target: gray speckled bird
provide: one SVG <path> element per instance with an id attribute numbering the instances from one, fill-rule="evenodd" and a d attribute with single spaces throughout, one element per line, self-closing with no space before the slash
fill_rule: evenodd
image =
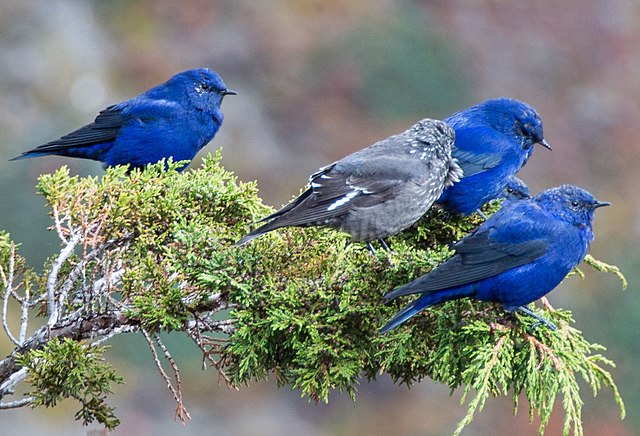
<path id="1" fill-rule="evenodd" d="M 263 234 L 282 227 L 293 226 L 321 226 L 335 228 L 347 233 L 356 241 L 367 242 L 396 234 L 416 222 L 440 196 L 444 189 L 462 178 L 462 171 L 451 154 L 455 132 L 445 123 L 439 120 L 423 119 L 404 132 L 387 138 L 320 169 L 310 177 L 310 187 L 296 199 L 278 211 L 262 220 L 267 222 L 238 241 L 235 245 L 242 245 Z"/>

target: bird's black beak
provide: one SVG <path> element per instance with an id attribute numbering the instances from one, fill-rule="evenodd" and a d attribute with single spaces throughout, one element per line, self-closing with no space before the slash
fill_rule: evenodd
<path id="1" fill-rule="evenodd" d="M 538 141 L 538 143 L 549 150 L 552 150 L 552 148 L 548 142 L 544 139 Z"/>
<path id="2" fill-rule="evenodd" d="M 593 209 L 599 208 L 600 207 L 609 206 L 612 204 L 608 202 L 598 201 L 596 201 L 593 206 Z"/>
<path id="3" fill-rule="evenodd" d="M 235 91 L 226 89 L 221 92 L 221 93 L 223 96 L 230 95 L 237 95 L 239 94 Z"/>

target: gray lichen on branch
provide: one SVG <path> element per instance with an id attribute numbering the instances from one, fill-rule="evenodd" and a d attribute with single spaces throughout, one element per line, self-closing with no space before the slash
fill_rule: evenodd
<path id="1" fill-rule="evenodd" d="M 174 171 L 178 164 L 159 164 L 127 175 L 125 168 L 111 169 L 101 178 L 70 176 L 66 168 L 41 177 L 39 188 L 50 206 L 55 229 L 61 240 L 61 251 L 48 262 L 42 276 L 29 269 L 6 234 L 0 235 L 0 274 L 4 290 L 3 323 L 17 349 L 0 363 L 0 397 L 6 397 L 24 378 L 34 387 L 28 402 L 0 404 L 22 406 L 28 404 L 52 405 L 69 396 L 82 403 L 77 417 L 85 422 L 96 420 L 111 428 L 118 422 L 105 400 L 112 384 L 120 380 L 101 357 L 101 344 L 116 334 L 139 332 L 147 338 L 151 357 L 159 368 L 160 358 L 167 358 L 172 373 L 160 372 L 177 402 L 177 417 L 188 420 L 178 367 L 157 333 L 181 330 L 203 351 L 203 357 L 230 386 L 236 387 L 274 374 L 280 385 L 289 385 L 315 401 L 327 401 L 332 390 L 347 391 L 353 398 L 363 377 L 372 380 L 382 372 L 407 385 L 428 377 L 473 396 L 457 431 L 470 422 L 489 396 L 512 395 L 516 405 L 520 393 L 528 399 L 531 415 L 540 414 L 542 432 L 558 395 L 563 397 L 566 432 L 582 433 L 577 375 L 596 392 L 603 386 L 610 386 L 624 415 L 624 407 L 607 367 L 613 364 L 598 353 L 603 347 L 587 342 L 574 327 L 570 312 L 559 310 L 544 314 L 559 325 L 559 331 L 532 330 L 529 319 L 514 320 L 497 306 L 469 301 L 450 302 L 424 312 L 408 325 L 382 337 L 377 331 L 404 301 L 383 305 L 383 293 L 430 270 L 450 255 L 448 244 L 469 232 L 480 222 L 478 218 L 457 218 L 435 208 L 412 228 L 390 239 L 394 251 L 372 254 L 361 244 L 349 244 L 345 235 L 325 229 L 281 229 L 240 248 L 231 246 L 248 230 L 248 226 L 272 211 L 260 201 L 255 183 L 240 183 L 219 165 L 220 154 L 206 159 L 202 167 L 181 174 Z M 84 398 L 72 386 L 56 386 L 44 363 L 72 353 L 85 354 L 83 370 L 95 365 L 104 376 Z M 20 309 L 20 334 L 11 333 L 9 310 Z M 33 320 L 36 309 L 43 318 Z"/>

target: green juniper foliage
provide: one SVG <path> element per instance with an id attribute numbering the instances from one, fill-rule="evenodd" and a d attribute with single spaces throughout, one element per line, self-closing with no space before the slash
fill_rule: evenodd
<path id="1" fill-rule="evenodd" d="M 111 393 L 111 383 L 122 383 L 122 378 L 116 374 L 112 366 L 104 363 L 101 357 L 105 349 L 104 347 L 84 347 L 79 342 L 66 338 L 62 340 L 56 338 L 48 342 L 41 350 L 33 350 L 20 356 L 17 360 L 20 365 L 28 369 L 29 375 L 28 382 L 32 385 L 33 405 L 40 406 L 53 407 L 64 398 L 73 398 L 81 402 L 81 408 L 74 416 L 85 424 L 96 420 L 104 424 L 106 428 L 111 429 L 117 427 L 120 423 L 119 419 L 115 416 L 113 408 L 106 405 L 105 400 L 106 395 Z"/>
<path id="2" fill-rule="evenodd" d="M 315 401 L 327 401 L 332 391 L 346 391 L 354 399 L 359 382 L 386 372 L 397 382 L 410 385 L 427 377 L 463 392 L 463 401 L 470 396 L 465 416 L 455 433 L 459 433 L 490 396 L 512 396 L 516 412 L 520 396 L 527 399 L 531 418 L 539 414 L 543 433 L 556 399 L 561 396 L 565 415 L 564 433 L 582 434 L 579 378 L 597 394 L 602 386 L 610 387 L 624 417 L 624 406 L 607 368 L 614 364 L 600 354 L 604 347 L 585 341 L 567 310 L 538 310 L 560 327 L 556 332 L 533 327 L 530 319 L 506 314 L 499 306 L 467 300 L 448 302 L 423 312 L 406 325 L 382 336 L 377 331 L 408 299 L 384 305 L 382 294 L 427 272 L 451 255 L 447 244 L 464 236 L 483 220 L 476 217 L 458 218 L 435 208 L 415 226 L 390 240 L 394 251 L 379 250 L 373 255 L 361 244 L 349 244 L 347 236 L 325 228 L 280 229 L 255 240 L 243 248 L 232 246 L 254 222 L 273 211 L 260 201 L 255 183 L 241 183 L 219 165 L 220 153 L 206 159 L 202 167 L 183 173 L 176 173 L 177 163 L 153 165 L 143 171 L 112 167 L 102 178 L 70 176 L 66 168 L 41 177 L 39 188 L 52 210 L 55 226 L 66 247 L 77 237 L 78 243 L 67 258 L 52 257 L 40 278 L 26 268 L 21 286 L 31 286 L 33 296 L 53 293 L 64 302 L 51 334 L 71 338 L 31 343 L 29 352 L 18 352 L 17 366 L 28 367 L 35 405 L 52 406 L 67 396 L 83 402 L 77 417 L 85 422 L 95 419 L 111 428 L 118 422 L 104 400 L 111 383 L 120 381 L 110 367 L 99 359 L 101 351 L 89 342 L 110 333 L 145 330 L 145 337 L 168 331 L 183 331 L 202 349 L 205 360 L 215 366 L 231 386 L 239 386 L 274 375 L 281 386 L 288 385 Z M 13 246 L 5 234 L 0 235 L 0 265 L 5 288 Z M 77 364 L 61 374 L 60 355 L 72 355 Z M 623 277 L 616 268 L 593 260 L 590 264 Z M 180 383 L 176 366 L 174 395 L 181 408 Z M 0 380 L 9 373 L 7 361 L 0 362 Z M 45 300 L 40 303 L 41 314 L 52 319 Z M 58 326 L 64 322 L 76 329 L 69 333 Z M 487 205 L 485 213 L 492 213 L 498 205 Z M 57 264 L 60 272 L 51 278 Z"/>

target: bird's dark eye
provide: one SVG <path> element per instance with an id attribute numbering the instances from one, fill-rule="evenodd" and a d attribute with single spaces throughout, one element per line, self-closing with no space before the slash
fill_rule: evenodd
<path id="1" fill-rule="evenodd" d="M 211 90 L 211 86 L 210 85 L 206 83 L 202 83 L 200 86 L 203 91 L 207 91 Z"/>
<path id="2" fill-rule="evenodd" d="M 572 208 L 576 209 L 580 206 L 580 202 L 576 200 L 573 200 L 571 203 Z"/>
<path id="3" fill-rule="evenodd" d="M 513 188 L 507 188 L 507 192 L 509 193 L 513 193 L 514 192 Z"/>

